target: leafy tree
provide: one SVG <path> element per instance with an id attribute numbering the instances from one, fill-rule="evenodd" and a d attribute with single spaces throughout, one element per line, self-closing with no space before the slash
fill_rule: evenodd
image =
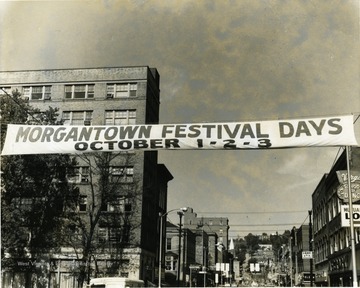
<path id="1" fill-rule="evenodd" d="M 290 235 L 290 231 L 288 230 L 287 230 L 281 235 L 280 236 L 277 232 L 275 235 L 271 235 L 270 239 L 273 249 L 274 253 L 276 253 L 277 254 L 280 250 L 283 244 L 287 245 L 289 240 Z"/>
<path id="2" fill-rule="evenodd" d="M 128 271 L 135 267 L 130 267 L 130 260 L 124 256 L 124 248 L 139 247 L 134 230 L 140 226 L 140 219 L 136 218 L 139 213 L 135 213 L 140 196 L 138 182 L 133 176 L 128 174 L 127 170 L 133 161 L 134 154 L 114 153 L 101 153 L 89 155 L 85 154 L 78 157 L 78 165 L 72 173 L 78 175 L 80 167 L 87 173 L 79 176 L 85 181 L 85 185 L 79 185 L 80 193 L 76 206 L 83 205 L 81 214 L 76 211 L 68 211 L 72 216 L 68 218 L 67 231 L 64 235 L 72 235 L 63 239 L 63 243 L 73 249 L 79 264 L 73 272 L 77 276 L 79 288 L 92 277 L 97 277 L 99 272 L 98 261 L 103 261 L 102 255 L 107 254 L 111 260 L 111 265 L 106 266 L 106 270 L 101 271 L 108 276 L 117 276 L 123 271 Z M 81 198 L 86 197 L 85 203 Z"/>
<path id="3" fill-rule="evenodd" d="M 242 264 L 245 260 L 246 259 L 247 247 L 246 241 L 243 239 L 237 239 L 234 241 L 235 255 L 235 256 L 240 263 Z"/>
<path id="4" fill-rule="evenodd" d="M 250 254 L 251 255 L 255 252 L 260 248 L 259 243 L 260 243 L 259 238 L 258 236 L 254 235 L 251 233 L 249 233 L 246 237 L 245 235 L 245 239 L 248 249 L 248 251 Z"/>
<path id="5" fill-rule="evenodd" d="M 99 272 L 98 261 L 103 261 L 99 255 L 108 255 L 113 261 L 101 272 L 108 276 L 117 275 L 123 270 L 130 270 L 137 267 L 130 267 L 130 261 L 124 257 L 124 249 L 138 247 L 139 236 L 133 231 L 142 224 L 137 212 L 141 188 L 134 176 L 128 174 L 126 169 L 134 160 L 135 154 L 113 153 L 83 154 L 71 159 L 69 155 L 19 155 L 2 157 L 2 223 L 2 250 L 3 268 L 10 270 L 16 268 L 16 260 L 25 258 L 32 259 L 39 259 L 50 250 L 55 251 L 61 247 L 71 247 L 79 263 L 73 269 L 73 275 L 77 276 L 79 288 L 89 281 L 90 276 L 96 276 Z M 61 124 L 57 119 L 57 109 L 50 108 L 46 111 L 39 111 L 31 107 L 17 91 L 1 98 L 1 114 L 2 118 L 1 135 L 1 149 L 6 135 L 6 123 L 52 125 Z M 25 283 L 26 287 L 47 287 L 45 271 L 38 271 L 37 277 L 28 277 Z M 113 232 L 105 240 L 101 232 L 102 227 L 111 227 Z M 87 180 L 85 184 L 72 181 L 75 175 Z M 87 167 L 86 173 L 79 168 Z M 110 206 L 113 211 L 107 211 Z M 85 203 L 83 196 L 87 196 Z"/>
<path id="6" fill-rule="evenodd" d="M 76 197 L 76 191 L 67 181 L 66 172 L 74 163 L 68 155 L 13 155 L 9 156 L 2 156 L 2 186 L 1 200 L 2 210 L 1 219 L 2 269 L 17 270 L 17 260 L 22 259 L 29 259 L 36 261 L 43 258 L 44 252 L 50 249 L 54 251 L 60 247 L 60 241 L 65 221 L 64 207 L 70 205 Z M 11 95 L 1 96 L 1 149 L 3 144 L 8 123 L 23 124 L 53 125 L 60 124 L 57 120 L 57 110 L 50 107 L 47 111 L 41 112 L 33 108 L 16 91 Z M 26 281 L 26 286 L 46 287 L 47 283 L 46 271 L 35 271 L 39 274 L 35 277 L 28 274 Z"/>

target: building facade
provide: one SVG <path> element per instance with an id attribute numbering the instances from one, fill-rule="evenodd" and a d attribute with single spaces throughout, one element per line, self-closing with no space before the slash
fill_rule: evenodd
<path id="1" fill-rule="evenodd" d="M 311 269 L 312 260 L 308 256 L 304 256 L 310 254 L 310 244 L 311 238 L 309 235 L 309 225 L 304 224 L 297 228 L 294 227 L 291 232 L 291 237 L 290 239 L 292 247 L 291 252 L 292 250 L 292 260 L 294 264 L 293 266 L 294 274 L 294 285 L 309 286 L 311 281 L 310 275 L 313 271 Z"/>
<path id="2" fill-rule="evenodd" d="M 92 193 L 99 183 L 95 170 L 91 168 L 97 165 L 95 156 L 76 156 L 77 164 L 68 180 L 76 185 L 81 197 L 79 206 L 77 211 L 87 225 L 91 224 L 88 220 L 93 207 L 101 205 L 99 221 L 95 223 L 93 255 L 97 259 L 89 264 L 92 268 L 89 277 L 112 276 L 124 276 L 149 282 L 156 282 L 157 275 L 156 268 L 159 262 L 159 212 L 167 211 L 167 184 L 173 177 L 164 164 L 159 164 L 156 151 L 120 152 L 108 162 L 113 192 L 111 198 L 97 197 Z M 11 93 L 16 90 L 21 93 L 21 97 L 28 100 L 30 105 L 42 112 L 50 107 L 59 109 L 59 119 L 65 125 L 79 125 L 83 126 L 98 125 L 159 124 L 160 76 L 156 69 L 145 66 L 133 67 L 45 70 L 0 72 L 1 97 L 11 97 Z M 56 252 L 46 251 L 46 261 L 55 265 L 49 265 L 48 277 L 49 287 L 78 287 L 74 268 L 83 264 L 78 263 L 82 253 L 82 247 L 62 245 Z M 11 271 L 3 270 L 3 287 L 14 287 L 27 286 L 26 274 L 32 273 L 33 269 L 20 269 L 15 268 Z M 34 265 L 40 261 L 40 253 L 36 259 L 18 259 L 17 263 L 30 262 Z M 127 234 L 125 242 L 119 243 L 119 238 L 124 239 L 125 229 Z"/>
<path id="3" fill-rule="evenodd" d="M 196 236 L 193 232 L 188 229 L 183 229 L 182 228 L 180 232 L 179 226 L 167 222 L 166 232 L 165 271 L 165 281 L 168 285 L 172 286 L 188 286 L 190 279 L 192 278 L 190 274 L 190 269 L 196 262 L 196 251 L 197 247 L 196 240 Z M 178 236 L 181 232 L 181 237 Z M 180 244 L 178 243 L 180 238 Z"/>
<path id="4" fill-rule="evenodd" d="M 209 236 L 209 267 L 214 265 L 219 262 L 224 262 L 225 258 L 225 253 L 222 253 L 222 251 L 228 251 L 229 239 L 229 231 L 230 227 L 228 218 L 222 217 L 198 217 L 191 207 L 184 214 L 184 227 L 194 231 L 198 230 L 206 232 Z M 223 245 L 219 249 L 219 244 Z"/>
<path id="5" fill-rule="evenodd" d="M 353 267 L 351 253 L 351 235 L 349 227 L 343 227 L 341 221 L 341 206 L 347 203 L 339 198 L 337 191 L 340 184 L 336 171 L 347 170 L 347 162 L 345 150 L 338 159 L 329 172 L 323 176 L 312 195 L 313 219 L 313 246 L 315 282 L 317 286 L 353 286 Z M 350 153 L 350 171 L 360 171 L 360 147 L 352 147 Z M 357 277 L 359 277 L 360 253 L 360 232 L 359 227 L 355 227 L 354 230 L 355 237 Z"/>
<path id="6" fill-rule="evenodd" d="M 188 229 L 196 233 L 198 246 L 196 256 L 197 263 L 201 265 L 205 270 L 209 271 L 208 276 L 213 283 L 217 281 L 217 283 L 225 283 L 225 279 L 233 277 L 233 264 L 232 266 L 233 255 L 229 251 L 229 231 L 230 227 L 228 218 L 222 217 L 198 217 L 191 207 L 184 214 L 184 229 Z M 220 274 L 215 278 L 216 274 Z M 225 269 L 224 267 L 230 267 Z"/>

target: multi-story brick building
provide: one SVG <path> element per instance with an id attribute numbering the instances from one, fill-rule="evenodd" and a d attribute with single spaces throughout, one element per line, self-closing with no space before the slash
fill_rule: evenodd
<path id="1" fill-rule="evenodd" d="M 315 284 L 319 286 L 352 286 L 353 282 L 353 269 L 351 253 L 351 235 L 349 227 L 342 227 L 341 218 L 341 205 L 345 204 L 338 196 L 337 191 L 340 184 L 336 172 L 342 170 L 347 170 L 347 163 L 345 150 L 334 164 L 329 173 L 325 174 L 320 181 L 312 195 L 313 233 L 313 243 Z M 360 148 L 356 147 L 352 147 L 350 155 L 350 171 L 360 171 Z M 354 230 L 355 234 L 356 258 L 360 260 L 360 228 L 356 226 Z M 357 259 L 357 275 L 359 276 L 359 261 Z"/>
<path id="2" fill-rule="evenodd" d="M 193 232 L 188 229 L 182 229 L 180 231 L 179 227 L 167 221 L 166 237 L 165 268 L 165 282 L 171 286 L 178 286 L 176 285 L 184 286 L 186 282 L 190 281 L 196 275 L 193 270 L 192 275 L 189 275 L 189 267 L 196 265 L 196 248 L 197 250 L 196 236 Z M 179 239 L 182 240 L 179 246 Z M 181 238 L 179 237 L 179 233 L 181 233 Z M 180 262 L 179 259 L 179 251 L 180 253 Z"/>
<path id="3" fill-rule="evenodd" d="M 28 99 L 30 105 L 42 111 L 46 110 L 49 106 L 59 109 L 59 116 L 64 125 L 117 125 L 140 124 L 155 124 L 159 122 L 160 84 L 160 77 L 156 69 L 145 66 L 133 67 L 77 69 L 43 70 L 0 72 L 0 80 L 2 91 L 2 97 L 10 97 L 11 91 L 18 90 L 24 98 Z M 126 259 L 112 259 L 112 255 L 103 249 L 101 253 L 96 251 L 98 276 L 109 276 L 106 272 L 113 262 L 126 261 L 126 268 L 120 268 L 114 271 L 111 276 L 120 275 L 152 282 L 156 282 L 159 250 L 159 212 L 167 211 L 167 184 L 173 177 L 163 164 L 158 164 L 157 151 L 135 152 L 120 153 L 111 164 L 110 175 L 114 180 L 121 175 L 126 177 L 126 181 L 117 182 L 119 186 L 126 184 L 137 196 L 135 202 L 130 203 L 120 194 L 116 203 L 102 203 L 102 217 L 119 214 L 111 224 L 107 225 L 108 221 L 99 221 L 96 233 L 98 243 L 107 243 L 101 247 L 114 247 L 118 235 L 124 232 L 122 224 L 114 225 L 114 221 L 120 221 L 124 216 L 133 215 L 128 225 L 132 225 L 131 234 L 128 238 L 132 243 L 122 248 L 121 257 Z M 56 263 L 56 269 L 49 271 L 50 286 L 55 288 L 55 283 L 63 287 L 76 287 L 76 281 L 70 269 L 76 266 L 78 250 L 68 247 L 62 247 L 61 252 L 54 254 L 48 253 L 48 261 Z M 91 198 L 91 188 L 89 163 L 82 158 L 77 157 L 78 165 L 70 178 L 79 189 L 82 199 L 78 212 L 86 218 L 86 213 L 90 206 L 96 199 Z M 13 282 L 16 277 L 12 274 L 4 274 L 7 283 Z"/>
<path id="4" fill-rule="evenodd" d="M 308 253 L 310 249 L 309 224 L 304 224 L 297 228 L 294 227 L 291 232 L 291 240 L 290 238 L 292 249 L 292 261 L 294 264 L 294 281 L 295 285 L 309 286 L 311 278 L 310 277 L 311 267 L 310 269 L 311 260 L 307 258 L 303 258 L 303 252 Z"/>
<path id="5" fill-rule="evenodd" d="M 215 265 L 217 264 L 223 267 L 227 263 L 232 263 L 232 256 L 229 252 L 229 222 L 228 218 L 222 217 L 198 217 L 191 207 L 189 208 L 184 214 L 184 229 L 188 229 L 196 233 L 197 237 L 198 248 L 196 251 L 196 259 L 198 263 L 213 273 L 216 273 L 216 269 L 220 269 Z M 223 269 L 217 273 L 224 273 L 224 276 L 230 277 L 229 273 L 225 274 L 224 268 L 220 268 Z M 232 265 L 230 265 L 230 271 L 232 271 Z"/>

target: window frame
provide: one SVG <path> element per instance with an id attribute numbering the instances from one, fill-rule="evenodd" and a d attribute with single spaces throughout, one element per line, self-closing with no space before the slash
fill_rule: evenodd
<path id="1" fill-rule="evenodd" d="M 23 96 L 24 97 L 31 100 L 49 100 L 51 99 L 52 87 L 51 85 L 32 85 L 27 86 L 23 86 L 22 88 Z M 37 89 L 41 89 L 41 92 L 37 91 L 38 92 L 34 92 L 35 90 L 39 90 Z M 34 97 L 34 95 L 40 95 L 40 97 Z"/>
<path id="2" fill-rule="evenodd" d="M 119 202 L 119 203 L 112 201 L 107 204 L 107 212 L 114 213 L 118 212 L 119 213 L 123 213 L 124 211 L 125 203 L 123 202 Z"/>
<path id="3" fill-rule="evenodd" d="M 99 227 L 97 233 L 99 243 L 106 243 L 108 238 L 108 228 L 106 227 Z"/>
<path id="4" fill-rule="evenodd" d="M 166 237 L 166 251 L 171 251 L 172 249 L 172 238 L 170 237 Z"/>
<path id="5" fill-rule="evenodd" d="M 94 99 L 95 95 L 95 84 L 69 84 L 64 86 L 64 99 L 71 99 L 75 100 L 84 99 Z M 82 93 L 84 97 L 76 97 L 81 95 L 82 95 Z"/>
<path id="6" fill-rule="evenodd" d="M 10 86 L 1 86 L 0 89 L 0 96 L 6 95 L 10 95 L 11 97 L 12 93 L 12 90 Z"/>
<path id="7" fill-rule="evenodd" d="M 79 198 L 78 211 L 81 212 L 87 212 L 88 201 L 87 197 L 88 199 L 87 195 L 80 195 Z"/>
<path id="8" fill-rule="evenodd" d="M 69 184 L 70 183 L 88 183 L 90 179 L 90 167 L 88 166 L 77 166 L 70 169 L 73 169 L 72 173 L 67 176 Z"/>
<path id="9" fill-rule="evenodd" d="M 134 166 L 111 166 L 110 168 L 110 172 L 111 182 L 114 183 L 133 183 L 134 181 Z"/>
<path id="10" fill-rule="evenodd" d="M 77 110 L 75 111 L 63 111 L 62 114 L 62 120 L 64 125 L 76 126 L 77 125 L 90 125 L 92 124 L 93 112 L 92 110 Z M 82 118 L 75 118 L 76 113 L 83 113 Z M 69 117 L 65 117 L 68 113 Z M 73 122 L 76 121 L 76 123 Z"/>
<path id="11" fill-rule="evenodd" d="M 105 110 L 105 122 L 104 120 L 105 125 L 136 125 L 137 119 L 137 113 L 136 109 L 117 109 L 115 110 Z"/>
<path id="12" fill-rule="evenodd" d="M 114 213 L 119 213 L 124 214 L 126 211 L 127 199 L 123 196 L 121 197 L 115 197 L 117 198 L 113 200 L 106 203 L 106 210 L 103 212 Z"/>
<path id="13" fill-rule="evenodd" d="M 137 95 L 138 87 L 138 83 L 136 82 L 127 82 L 123 83 L 119 82 L 121 83 L 107 83 L 106 88 L 106 98 L 110 99 L 113 98 L 125 98 L 136 97 Z"/>

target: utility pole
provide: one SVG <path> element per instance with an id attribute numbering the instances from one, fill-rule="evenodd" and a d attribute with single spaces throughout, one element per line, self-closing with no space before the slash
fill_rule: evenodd
<path id="1" fill-rule="evenodd" d="M 309 215 L 309 249 L 311 252 L 313 251 L 312 246 L 313 239 L 312 234 L 312 211 L 310 210 L 308 211 Z M 313 287 L 313 257 L 311 257 L 310 260 L 310 287 Z"/>
<path id="2" fill-rule="evenodd" d="M 289 272 L 290 276 L 290 287 L 293 287 L 293 269 L 292 252 L 292 237 L 290 237 L 289 240 L 289 247 L 290 251 L 289 249 L 290 270 Z"/>
<path id="3" fill-rule="evenodd" d="M 348 194 L 349 207 L 350 219 L 350 224 L 351 244 L 351 248 L 352 262 L 353 268 L 352 266 L 353 274 L 353 287 L 358 287 L 357 273 L 356 256 L 355 236 L 354 227 L 353 213 L 352 196 L 351 182 L 350 163 L 350 147 L 346 145 L 347 172 L 347 176 Z"/>
<path id="4" fill-rule="evenodd" d="M 295 226 L 293 227 L 294 237 L 294 246 L 295 262 L 295 286 L 297 286 L 298 282 L 298 253 L 297 236 L 297 230 Z"/>
<path id="5" fill-rule="evenodd" d="M 181 261 L 181 242 L 182 224 L 182 219 L 183 213 L 184 212 L 180 211 L 178 213 L 180 219 L 179 226 L 179 239 L 178 256 L 178 261 L 177 282 L 179 288 L 180 286 L 180 279 Z"/>
<path id="6" fill-rule="evenodd" d="M 159 258 L 158 277 L 158 287 L 161 288 L 162 269 L 162 251 L 163 233 L 163 218 L 167 216 L 169 213 L 174 211 L 178 209 L 173 209 L 165 213 L 159 213 L 160 221 L 160 239 L 159 244 L 160 242 L 159 249 Z M 186 207 L 182 207 L 184 208 L 179 208 L 178 215 L 179 213 L 183 213 L 182 214 L 187 211 L 188 208 Z M 180 226 L 181 224 L 181 217 L 180 219 Z M 180 240 L 179 238 L 179 242 L 180 244 Z M 166 235 L 166 230 L 165 233 Z"/>

